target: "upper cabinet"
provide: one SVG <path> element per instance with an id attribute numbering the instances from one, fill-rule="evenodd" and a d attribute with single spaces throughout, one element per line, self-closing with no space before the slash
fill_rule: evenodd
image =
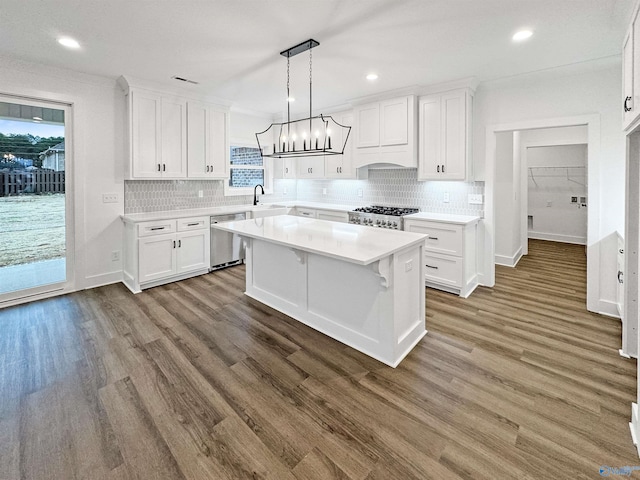
<path id="1" fill-rule="evenodd" d="M 416 123 L 416 96 L 410 95 L 357 106 L 353 110 L 354 122 L 352 131 L 355 141 L 353 152 L 353 167 L 358 168 L 369 165 L 380 164 L 391 164 L 402 167 L 417 167 Z"/>
<path id="2" fill-rule="evenodd" d="M 472 92 L 467 88 L 419 98 L 419 153 L 418 180 L 470 180 L 472 163 L 470 154 L 471 146 Z"/>
<path id="3" fill-rule="evenodd" d="M 353 112 L 349 110 L 350 111 L 338 112 L 330 115 L 336 122 L 342 125 L 352 127 L 348 135 L 346 131 L 340 130 L 332 134 L 335 144 L 340 145 L 344 143 L 345 139 L 343 135 L 347 135 L 343 155 L 325 155 L 325 178 L 346 179 L 364 179 L 368 177 L 368 172 L 366 168 L 355 168 L 353 161 L 354 130 L 353 126 L 354 120 Z"/>
<path id="4" fill-rule="evenodd" d="M 131 85 L 128 80 L 121 77 L 120 82 L 127 96 L 127 122 L 128 160 L 124 179 L 160 179 L 208 178 L 219 179 L 228 177 L 229 151 L 229 116 L 228 109 L 195 101 L 179 96 Z"/>
<path id="5" fill-rule="evenodd" d="M 623 88 L 621 106 L 623 117 L 623 130 L 631 129 L 631 127 L 637 125 L 637 121 L 640 116 L 640 31 L 639 4 L 636 8 L 632 17 L 633 19 L 624 38 L 623 45 Z"/>
<path id="6" fill-rule="evenodd" d="M 189 178 L 202 178 L 221 179 L 228 178 L 229 172 L 229 113 L 217 107 L 198 102 L 188 101 L 187 106 L 187 169 Z"/>

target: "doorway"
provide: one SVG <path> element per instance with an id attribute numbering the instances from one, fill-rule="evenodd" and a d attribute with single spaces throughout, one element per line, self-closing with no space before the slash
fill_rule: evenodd
<path id="1" fill-rule="evenodd" d="M 22 298 L 63 290 L 72 280 L 73 267 L 72 228 L 72 203 L 69 198 L 71 156 L 69 136 L 69 106 L 59 104 L 0 96 L 0 306 Z"/>

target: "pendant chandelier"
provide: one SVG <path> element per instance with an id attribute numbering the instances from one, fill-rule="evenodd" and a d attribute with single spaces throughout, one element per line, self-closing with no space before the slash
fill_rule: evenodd
<path id="1" fill-rule="evenodd" d="M 256 134 L 256 140 L 263 157 L 280 158 L 321 156 L 328 155 L 342 155 L 350 132 L 351 127 L 342 125 L 337 122 L 330 116 L 320 114 L 313 117 L 312 110 L 312 49 L 320 44 L 316 40 L 310 39 L 279 53 L 287 58 L 287 122 L 273 123 L 265 130 Z M 290 117 L 290 104 L 292 100 L 290 93 L 290 57 L 309 50 L 309 117 L 292 121 Z"/>

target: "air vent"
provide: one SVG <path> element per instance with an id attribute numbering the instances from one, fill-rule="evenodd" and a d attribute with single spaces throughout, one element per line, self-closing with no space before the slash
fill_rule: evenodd
<path id="1" fill-rule="evenodd" d="M 179 81 L 197 85 L 200 83 L 192 80 L 177 76 L 176 76 L 171 77 L 171 78 Z"/>

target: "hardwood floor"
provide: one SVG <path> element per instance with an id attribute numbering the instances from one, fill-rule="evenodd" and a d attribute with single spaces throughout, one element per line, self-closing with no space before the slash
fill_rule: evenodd
<path id="1" fill-rule="evenodd" d="M 640 465 L 627 425 L 636 388 L 636 361 L 619 358 L 620 321 L 585 311 L 585 248 L 531 240 L 530 253 L 515 269 L 498 266 L 496 288 L 480 288 L 467 300 L 435 290 L 427 290 L 427 335 L 397 369 L 391 369 L 244 296 L 244 267 L 237 267 L 132 295 L 120 284 L 0 310 L 0 479 L 247 479 L 444 479 L 455 478 L 490 479 L 599 478 L 599 468 Z"/>

